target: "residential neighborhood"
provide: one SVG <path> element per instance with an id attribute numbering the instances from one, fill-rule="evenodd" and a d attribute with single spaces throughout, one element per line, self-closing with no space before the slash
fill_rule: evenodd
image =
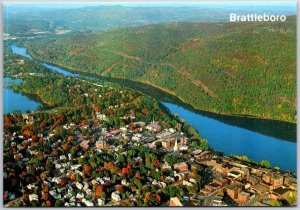
<path id="1" fill-rule="evenodd" d="M 14 159 L 18 164 L 26 166 L 19 176 L 21 180 L 27 179 L 19 183 L 23 195 L 20 199 L 16 195 L 8 190 L 4 194 L 8 206 L 14 206 L 17 201 L 20 206 L 30 203 L 34 206 L 42 205 L 49 206 L 112 206 L 133 205 L 192 206 L 226 206 L 230 205 L 241 206 L 271 206 L 275 200 L 283 200 L 290 201 L 295 195 L 297 188 L 296 178 L 291 174 L 264 168 L 257 166 L 243 163 L 230 157 L 216 155 L 213 151 L 197 149 L 190 145 L 190 141 L 183 132 L 178 132 L 173 128 L 162 128 L 157 122 L 141 122 L 135 123 L 133 128 L 129 125 L 108 131 L 102 129 L 96 140 L 90 136 L 83 135 L 90 126 L 86 125 L 66 124 L 62 126 L 64 130 L 76 130 L 77 135 L 66 139 L 56 139 L 55 129 L 52 134 L 39 133 L 39 139 L 26 138 L 22 135 L 13 134 L 4 136 Z M 39 142 L 45 144 L 49 143 L 50 156 L 46 157 L 46 166 L 40 166 L 38 159 L 44 155 L 36 144 Z M 4 164 L 4 179 L 9 181 L 9 163 Z M 36 182 L 28 183 L 29 174 L 39 176 Z M 28 119 L 35 121 L 27 115 L 23 113 L 23 120 L 32 123 Z"/>

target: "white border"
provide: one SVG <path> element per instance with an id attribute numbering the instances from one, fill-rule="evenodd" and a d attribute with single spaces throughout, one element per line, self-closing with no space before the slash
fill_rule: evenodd
<path id="1" fill-rule="evenodd" d="M 136 2 L 153 3 L 164 3 L 173 2 L 178 4 L 178 2 L 189 3 L 198 3 L 204 2 L 208 3 L 221 2 L 229 2 L 225 0 L 189 0 L 184 2 L 183 0 L 164 0 L 160 1 L 154 0 L 145 1 L 137 0 L 123 0 L 119 1 L 113 0 L 105 0 L 107 1 L 99 0 L 89 0 L 85 1 L 79 0 L 48 0 L 47 3 L 53 2 L 54 3 L 68 3 L 72 2 L 81 3 L 86 3 L 90 2 L 93 3 L 97 2 L 118 3 L 132 3 Z M 293 1 L 272 0 L 256 1 L 234 0 L 230 0 L 230 2 L 241 2 L 245 3 L 249 2 L 262 3 L 269 3 L 274 2 L 279 3 L 293 2 L 297 2 L 297 65 L 297 111 L 300 103 L 298 99 L 298 94 L 300 90 L 300 84 L 298 83 L 300 76 L 299 69 L 300 65 L 299 63 L 300 57 L 299 53 L 300 45 L 299 37 L 300 27 L 300 18 L 298 14 L 300 7 L 299 0 Z M 3 89 L 2 85 L 3 71 L 3 42 L 2 38 L 3 28 L 3 19 L 2 21 L 3 13 L 3 3 L 20 3 L 35 2 L 46 3 L 41 0 L 32 0 L 28 1 L 24 0 L 5 0 L 7 1 L 0 0 L 0 19 L 1 17 L 0 26 L 0 35 L 1 39 L 0 52 L 1 57 L 0 60 L 0 75 L 1 79 L 0 80 L 1 85 L 0 98 L 3 102 Z M 3 157 L 1 151 L 0 158 L 1 165 L 0 168 L 0 178 L 1 182 L 0 189 L 0 209 L 5 208 L 3 205 Z M 3 151 L 3 108 L 1 108 L 0 115 L 0 139 L 1 141 L 0 146 L 0 150 Z M 243 207 L 243 209 L 270 209 L 273 207 Z M 288 207 L 293 209 L 300 209 L 299 194 L 299 188 L 297 191 L 298 196 L 297 207 Z M 107 209 L 118 208 L 124 209 L 124 207 L 95 207 L 98 209 Z M 298 114 L 297 117 L 297 141 L 298 143 L 299 130 L 300 124 L 299 126 Z M 299 161 L 297 161 L 297 182 L 300 169 L 299 165 Z M 299 148 L 300 146 L 297 142 L 297 160 L 299 160 Z M 172 207 L 172 209 L 190 209 L 192 208 L 184 207 L 180 208 Z M 45 209 L 40 207 L 34 208 L 27 208 L 25 209 L 36 209 L 40 210 Z M 135 209 L 140 209 L 147 208 L 149 207 L 135 207 Z M 276 209 L 286 209 L 287 207 L 276 207 Z M 213 207 L 213 209 L 225 209 L 220 207 Z M 72 210 L 74 209 L 78 210 L 80 208 L 67 208 Z M 161 209 L 158 207 L 150 207 L 156 209 Z M 8 208 L 11 209 L 23 209 L 21 208 Z M 66 209 L 65 207 L 63 208 L 55 208 L 58 209 Z M 204 209 L 206 207 L 199 207 Z M 194 208 L 198 208 L 198 207 L 191 207 Z"/>

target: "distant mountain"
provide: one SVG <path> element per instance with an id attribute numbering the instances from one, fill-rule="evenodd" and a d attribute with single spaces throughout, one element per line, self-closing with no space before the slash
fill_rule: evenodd
<path id="1" fill-rule="evenodd" d="M 143 26 L 132 28 L 117 29 L 99 33 L 58 37 L 34 41 L 26 43 L 32 55 L 42 60 L 69 68 L 77 71 L 94 73 L 105 76 L 125 78 L 151 84 L 179 97 L 184 101 L 199 109 L 218 113 L 250 115 L 268 119 L 273 119 L 296 122 L 296 19 L 293 15 L 285 22 L 229 23 L 173 23 Z"/>
<path id="2" fill-rule="evenodd" d="M 180 4 L 176 3 L 154 4 L 136 4 L 106 5 L 100 5 L 88 6 L 88 3 L 76 4 L 40 4 L 36 3 L 16 4 L 10 4 L 8 3 L 4 5 L 4 32 L 12 35 L 23 36 L 40 35 L 47 31 L 51 34 L 58 34 L 63 30 L 72 30 L 72 32 L 96 32 L 111 29 L 121 28 L 171 22 L 211 22 L 228 21 L 230 12 L 243 13 L 252 12 L 272 14 L 285 14 L 287 15 L 296 14 L 295 5 L 291 4 L 279 4 L 273 3 L 264 7 L 259 4 L 250 5 L 246 4 L 234 4 L 224 3 L 220 4 L 208 3 Z"/>

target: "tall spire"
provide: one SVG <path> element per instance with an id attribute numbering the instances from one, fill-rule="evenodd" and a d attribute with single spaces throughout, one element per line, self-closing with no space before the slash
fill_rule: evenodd
<path id="1" fill-rule="evenodd" d="M 178 152 L 179 150 L 177 142 L 177 137 L 176 137 L 174 149 L 174 152 Z"/>

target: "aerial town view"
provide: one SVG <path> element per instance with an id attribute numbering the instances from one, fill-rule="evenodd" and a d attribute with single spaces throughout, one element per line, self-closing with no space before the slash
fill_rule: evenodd
<path id="1" fill-rule="evenodd" d="M 7 3 L 3 4 L 3 196 L 3 207 L 149 207 L 153 206 L 172 207 L 242 207 L 246 206 L 261 207 L 297 206 L 296 76 L 296 2 L 283 3 L 271 2 L 264 4 L 254 3 L 154 3 Z M 278 21 L 244 22 L 230 22 L 230 13 L 239 11 L 279 16 Z"/>

